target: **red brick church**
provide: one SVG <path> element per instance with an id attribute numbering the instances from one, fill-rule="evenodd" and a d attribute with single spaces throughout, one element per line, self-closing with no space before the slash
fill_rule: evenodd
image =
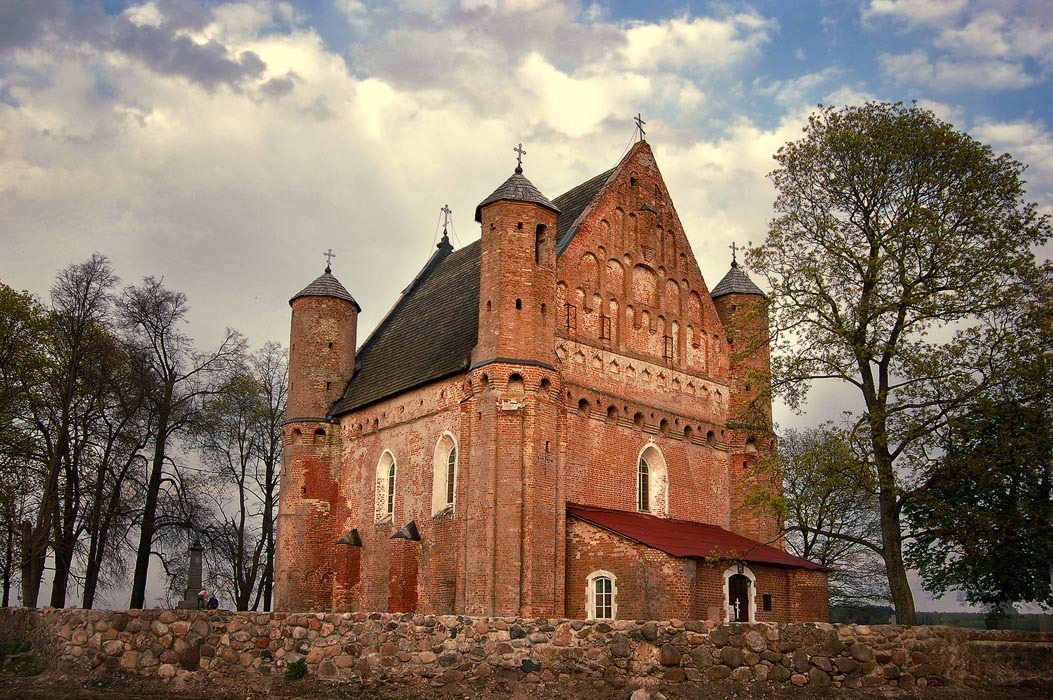
<path id="1" fill-rule="evenodd" d="M 770 360 L 764 295 L 735 264 L 711 291 L 703 279 L 649 145 L 640 140 L 616 166 L 550 201 L 525 177 L 521 166 L 475 209 L 482 239 L 455 251 L 446 237 L 367 340 L 356 349 L 358 304 L 329 269 L 292 298 L 289 392 L 279 512 L 275 602 L 276 610 L 375 610 L 536 617 L 782 621 L 828 619 L 826 570 L 784 551 L 775 522 L 753 516 L 740 505 L 760 457 L 775 444 L 765 378 Z"/>

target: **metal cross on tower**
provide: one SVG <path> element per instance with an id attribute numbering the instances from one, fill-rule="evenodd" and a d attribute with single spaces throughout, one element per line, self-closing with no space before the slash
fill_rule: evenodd
<path id="1" fill-rule="evenodd" d="M 516 172 L 521 174 L 522 170 L 522 157 L 527 152 L 523 148 L 520 142 L 517 147 L 513 149 L 517 154 L 517 165 Z"/>
<path id="2" fill-rule="evenodd" d="M 322 255 L 327 258 L 326 274 L 331 272 L 331 259 L 337 256 L 331 250 L 331 247 Z"/>
<path id="3" fill-rule="evenodd" d="M 737 263 L 736 254 L 738 250 L 737 244 L 733 241 L 729 247 L 732 251 L 733 257 L 731 265 L 733 267 L 737 267 Z"/>
<path id="4" fill-rule="evenodd" d="M 640 140 L 644 140 L 645 136 L 645 131 L 643 125 L 647 123 L 642 119 L 640 112 L 633 118 L 640 136 Z"/>
<path id="5" fill-rule="evenodd" d="M 441 240 L 437 246 L 440 249 L 452 250 L 452 247 L 450 243 L 447 229 L 449 221 L 450 215 L 453 211 L 448 207 L 448 203 L 444 205 L 440 210 L 443 214 L 443 228 Z"/>

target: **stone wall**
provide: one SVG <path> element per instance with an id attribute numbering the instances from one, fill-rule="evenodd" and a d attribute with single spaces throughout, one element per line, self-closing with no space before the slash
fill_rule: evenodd
<path id="1" fill-rule="evenodd" d="M 1049 685 L 1053 680 L 1053 635 L 940 627 L 846 626 L 812 623 L 708 626 L 700 622 L 581 621 L 374 613 L 314 614 L 272 614 L 155 610 L 106 611 L 9 609 L 0 611 L 0 640 L 30 640 L 53 665 L 103 675 L 116 671 L 194 682 L 226 677 L 256 684 L 303 658 L 311 675 L 336 681 L 418 681 L 438 685 L 489 676 L 532 682 L 589 683 L 619 687 L 649 683 L 700 683 L 730 679 L 738 682 L 821 686 L 910 688 L 943 685 Z"/>

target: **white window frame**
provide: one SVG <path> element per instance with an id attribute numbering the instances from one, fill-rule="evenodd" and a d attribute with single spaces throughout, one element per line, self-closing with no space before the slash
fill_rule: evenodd
<path id="1" fill-rule="evenodd" d="M 634 498 L 635 509 L 639 512 L 643 512 L 660 517 L 669 517 L 669 490 L 668 469 L 664 454 L 652 438 L 640 450 L 636 458 L 634 474 L 635 491 Z M 639 508 L 640 502 L 640 463 L 644 459 L 648 466 L 648 500 L 649 510 L 644 511 Z"/>
<path id="2" fill-rule="evenodd" d="M 394 518 L 395 500 L 398 470 L 396 458 L 390 450 L 384 449 L 377 464 L 375 480 L 376 484 L 375 517 L 375 522 L 379 523 L 392 521 Z M 394 470 L 394 478 L 392 478 L 392 470 Z"/>
<path id="3" fill-rule="evenodd" d="M 756 598 L 757 592 L 756 579 L 755 575 L 748 566 L 743 566 L 742 575 L 746 576 L 749 580 L 749 591 L 747 596 L 748 610 L 748 622 L 752 623 L 757 621 L 757 611 Z M 723 615 L 723 621 L 726 623 L 731 621 L 730 590 L 730 578 L 740 573 L 738 569 L 739 564 L 735 564 L 724 571 L 723 578 L 723 601 L 722 605 Z"/>
<path id="4" fill-rule="evenodd" d="M 450 431 L 444 431 L 437 442 L 434 450 L 433 463 L 433 479 L 431 504 L 433 517 L 449 509 L 451 513 L 456 507 L 456 496 L 460 450 L 456 439 Z M 448 500 L 447 493 L 449 482 L 451 465 L 453 470 L 454 492 L 452 500 Z M 454 455 L 452 466 L 450 463 L 452 454 Z"/>
<path id="5" fill-rule="evenodd" d="M 598 570 L 589 574 L 586 581 L 586 619 L 609 620 L 613 620 L 617 619 L 617 577 L 611 572 L 604 570 Z M 611 586 L 611 590 L 610 594 L 611 598 L 611 617 L 596 617 L 596 608 L 597 602 L 595 584 L 598 579 L 606 579 L 610 581 Z"/>

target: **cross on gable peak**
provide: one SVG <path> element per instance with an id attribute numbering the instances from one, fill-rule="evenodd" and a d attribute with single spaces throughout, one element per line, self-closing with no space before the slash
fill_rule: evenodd
<path id="1" fill-rule="evenodd" d="M 331 273 L 331 259 L 337 256 L 332 251 L 331 246 L 326 252 L 322 254 L 327 260 L 327 264 L 325 270 L 326 273 Z"/>

